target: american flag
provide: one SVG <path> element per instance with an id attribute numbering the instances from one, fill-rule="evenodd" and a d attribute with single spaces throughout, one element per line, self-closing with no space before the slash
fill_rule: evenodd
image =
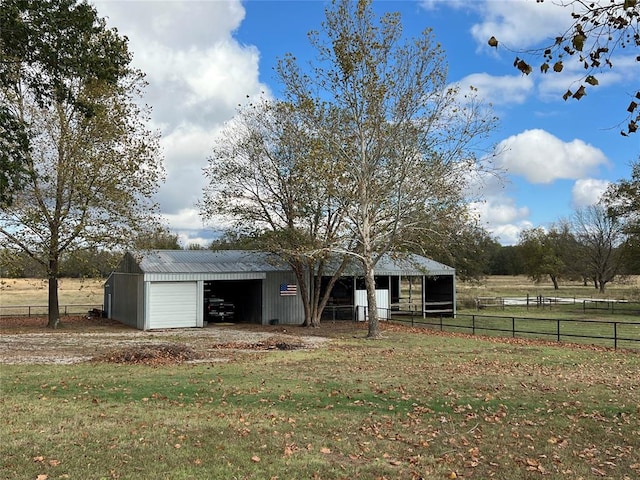
<path id="1" fill-rule="evenodd" d="M 295 296 L 297 293 L 297 285 L 295 284 L 281 284 L 280 287 L 280 296 Z"/>

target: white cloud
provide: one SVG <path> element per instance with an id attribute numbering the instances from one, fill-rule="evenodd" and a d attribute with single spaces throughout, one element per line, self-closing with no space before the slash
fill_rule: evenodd
<path id="1" fill-rule="evenodd" d="M 500 225 L 494 228 L 491 232 L 494 237 L 498 239 L 499 243 L 504 246 L 515 245 L 519 243 L 521 231 L 533 228 L 533 224 L 529 222 L 525 221 L 518 224 L 510 224 Z"/>
<path id="2" fill-rule="evenodd" d="M 528 207 L 520 207 L 516 206 L 514 200 L 508 197 L 497 197 L 489 198 L 482 202 L 476 202 L 471 205 L 472 210 L 476 212 L 480 217 L 482 222 L 488 225 L 489 227 L 507 223 L 520 222 L 526 219 L 530 213 Z"/>
<path id="3" fill-rule="evenodd" d="M 203 224 L 198 211 L 194 208 L 185 208 L 174 214 L 164 214 L 163 217 L 178 230 L 191 230 L 195 226 L 199 226 L 199 230 L 203 228 Z"/>
<path id="4" fill-rule="evenodd" d="M 523 77 L 519 75 L 494 76 L 484 73 L 476 73 L 467 76 L 455 83 L 460 86 L 460 92 L 466 92 L 471 85 L 477 89 L 478 95 L 482 99 L 495 105 L 504 105 L 521 104 L 525 102 L 532 91 L 534 86 L 533 79 L 529 77 Z"/>
<path id="5" fill-rule="evenodd" d="M 225 123 L 234 116 L 238 104 L 269 89 L 259 82 L 259 52 L 255 46 L 239 44 L 232 36 L 245 17 L 245 10 L 240 0 L 210 1 L 118 1 L 103 0 L 95 3 L 99 16 L 107 16 L 107 27 L 117 27 L 119 34 L 129 37 L 129 48 L 133 55 L 133 65 L 146 73 L 148 82 L 144 102 L 152 106 L 152 124 L 161 131 L 168 181 L 161 186 L 157 199 L 170 229 L 178 233 L 185 244 L 198 237 L 204 227 L 194 204 L 201 198 L 204 182 L 202 171 L 210 154 L 214 136 Z"/>
<path id="6" fill-rule="evenodd" d="M 422 0 L 418 3 L 420 3 L 421 7 L 427 10 L 432 10 L 436 9 L 439 5 L 446 5 L 447 8 L 454 8 L 458 9 L 463 8 L 469 8 L 471 4 L 468 0 Z"/>
<path id="7" fill-rule="evenodd" d="M 501 43 L 511 49 L 520 49 L 537 45 L 541 42 L 553 44 L 553 39 L 571 24 L 570 12 L 568 8 L 560 6 L 551 1 L 539 3 L 529 0 L 480 1 L 478 7 L 483 20 L 472 27 L 471 32 L 479 45 L 486 45 L 489 38 L 494 35 Z"/>
<path id="8" fill-rule="evenodd" d="M 213 144 L 214 137 L 219 128 L 206 129 L 191 125 L 181 125 L 170 133 L 164 136 L 162 140 L 162 145 L 168 159 L 169 166 L 179 168 L 183 168 L 187 165 L 202 168 L 206 165 L 206 157 L 208 156 Z"/>
<path id="9" fill-rule="evenodd" d="M 518 242 L 519 236 L 521 231 L 532 227 L 532 223 L 528 219 L 530 215 L 530 211 L 528 207 L 517 206 L 512 198 L 502 195 L 496 195 L 494 196 L 488 196 L 486 200 L 482 202 L 475 202 L 470 205 L 470 210 L 478 216 L 481 224 L 503 245 L 512 245 Z"/>
<path id="10" fill-rule="evenodd" d="M 171 225 L 171 231 L 178 235 L 178 240 L 182 247 L 187 247 L 192 244 L 197 244 L 205 247 L 209 245 L 215 233 L 204 225 L 197 208 L 185 208 L 173 214 L 162 214 L 166 224 Z"/>
<path id="11" fill-rule="evenodd" d="M 229 33 L 237 29 L 245 16 L 245 10 L 239 0 L 212 1 L 192 1 L 188 0 L 174 1 L 152 0 L 99 0 L 94 2 L 100 15 L 107 17 L 108 26 L 117 25 L 122 33 L 136 32 L 135 38 L 130 36 L 133 42 L 139 39 L 150 39 L 180 49 L 187 49 L 194 45 L 206 45 L 227 38 Z"/>
<path id="12" fill-rule="evenodd" d="M 572 190 L 573 205 L 577 208 L 583 208 L 597 203 L 610 184 L 608 180 L 603 180 L 587 178 L 576 181 Z"/>
<path id="13" fill-rule="evenodd" d="M 559 179 L 579 179 L 585 177 L 600 166 L 608 164 L 608 160 L 601 150 L 578 139 L 566 142 L 543 130 L 533 129 L 507 138 L 498 144 L 497 151 L 501 152 L 497 159 L 498 165 L 506 169 L 508 173 L 522 176 L 532 183 L 547 184 Z"/>

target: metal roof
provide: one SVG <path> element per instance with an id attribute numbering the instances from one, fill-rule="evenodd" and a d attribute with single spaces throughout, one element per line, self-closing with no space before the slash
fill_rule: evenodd
<path id="1" fill-rule="evenodd" d="M 375 267 L 375 275 L 382 275 L 454 275 L 456 269 L 422 256 L 415 254 L 384 254 Z"/>
<path id="2" fill-rule="evenodd" d="M 143 273 L 228 273 L 251 272 L 282 271 L 289 271 L 290 267 L 277 256 L 264 252 L 236 250 L 220 250 L 216 251 L 206 250 L 155 250 L 142 254 L 142 260 L 138 262 Z"/>
<path id="3" fill-rule="evenodd" d="M 259 251 L 235 250 L 154 250 L 141 253 L 132 257 L 142 273 L 173 273 L 177 274 L 192 273 L 229 273 L 252 272 L 287 271 L 291 270 L 290 266 L 275 254 Z M 455 275 L 455 269 L 422 256 L 413 254 L 404 255 L 396 254 L 385 254 L 376 265 L 375 275 Z M 354 261 L 346 270 L 344 275 L 351 276 L 358 276 L 363 274 L 363 269 L 359 262 Z"/>

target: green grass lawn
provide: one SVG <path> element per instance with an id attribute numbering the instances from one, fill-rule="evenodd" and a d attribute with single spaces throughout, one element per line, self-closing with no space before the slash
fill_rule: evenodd
<path id="1" fill-rule="evenodd" d="M 633 479 L 640 478 L 640 355 L 634 352 L 555 346 L 539 343 L 410 331 L 386 324 L 383 340 L 366 340 L 362 329 L 355 329 L 317 350 L 237 353 L 230 362 L 155 366 L 96 363 L 73 365 L 1 365 L 0 478 L 23 479 L 387 479 L 447 478 L 508 479 Z"/>

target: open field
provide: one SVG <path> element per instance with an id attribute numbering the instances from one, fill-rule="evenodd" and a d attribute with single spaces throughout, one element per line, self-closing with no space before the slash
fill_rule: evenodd
<path id="1" fill-rule="evenodd" d="M 30 312 L 35 315 L 46 313 L 48 290 L 48 282 L 44 279 L 25 279 L 3 278 L 0 281 L 0 315 L 6 316 L 15 314 L 24 315 L 28 313 L 27 306 L 39 306 L 42 308 L 31 308 Z M 61 307 L 69 305 L 80 305 L 81 307 L 68 309 L 70 313 L 86 313 L 90 306 L 98 308 L 103 305 L 103 289 L 104 279 L 79 279 L 65 278 L 59 280 L 59 303 Z M 22 308 L 8 308 L 13 306 Z"/>
<path id="2" fill-rule="evenodd" d="M 246 326 L 248 333 L 263 332 L 290 336 L 311 334 L 328 339 L 312 348 L 293 350 L 250 350 L 229 346 L 221 352 L 223 358 L 171 364 L 112 363 L 107 359 L 63 365 L 2 365 L 1 371 L 0 478 L 167 479 L 417 479 L 421 478 L 578 479 L 635 479 L 640 477 L 640 354 L 583 347 L 560 347 L 540 342 L 491 339 L 385 326 L 383 340 L 364 340 L 364 325 L 340 321 L 316 329 Z M 214 341 L 199 341 L 186 330 L 168 333 L 161 341 L 193 347 L 196 352 L 212 348 Z M 155 333 L 127 330 L 141 342 L 159 341 Z M 66 330 L 46 333 L 62 342 L 73 335 Z M 104 327 L 109 335 L 126 335 L 126 331 Z"/>
<path id="3" fill-rule="evenodd" d="M 3 278 L 0 281 L 0 305 L 46 305 L 48 284 L 46 279 L 25 279 Z M 102 304 L 104 279 L 86 279 L 64 278 L 59 280 L 59 299 L 61 304 L 91 304 L 95 303 Z"/>
<path id="4" fill-rule="evenodd" d="M 524 296 L 528 294 L 534 298 L 540 295 L 547 297 L 569 297 L 625 299 L 631 301 L 640 301 L 640 276 L 629 276 L 607 284 L 606 293 L 602 294 L 591 284 L 584 286 L 582 282 L 570 281 L 561 281 L 559 290 L 554 290 L 551 281 L 545 278 L 543 282 L 537 283 L 524 276 L 495 276 L 488 277 L 481 282 L 457 282 L 458 298 L 462 300 L 480 297 L 493 297 L 498 296 L 503 297 Z"/>

